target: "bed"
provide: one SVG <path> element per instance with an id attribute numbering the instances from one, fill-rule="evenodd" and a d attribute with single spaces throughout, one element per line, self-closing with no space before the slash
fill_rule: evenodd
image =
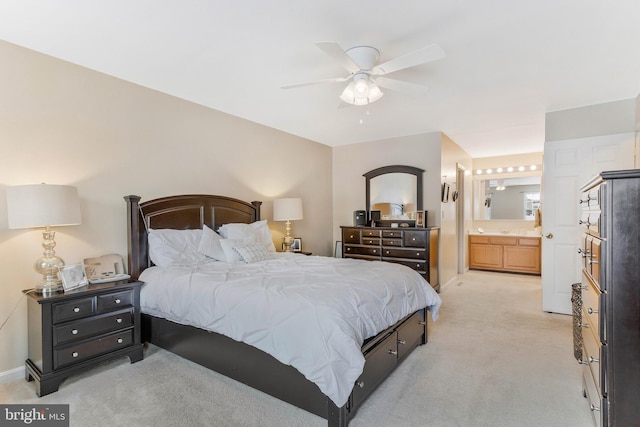
<path id="1" fill-rule="evenodd" d="M 399 320 L 379 328 L 380 332 L 371 336 L 362 336 L 362 345 L 357 351 L 362 364 L 353 380 L 341 371 L 335 371 L 333 376 L 349 380 L 347 388 L 338 386 L 336 391 L 312 375 L 297 364 L 301 357 L 283 358 L 281 354 L 274 356 L 259 348 L 262 343 L 272 339 L 245 340 L 253 345 L 240 341 L 232 330 L 216 329 L 215 333 L 196 323 L 195 327 L 180 318 L 156 312 L 150 308 L 142 310 L 142 331 L 144 340 L 326 419 L 329 426 L 346 426 L 355 415 L 360 405 L 410 352 L 427 341 L 427 314 L 431 308 L 432 319 L 436 315 L 440 302 L 439 297 L 427 295 L 419 308 L 403 314 Z M 155 277 L 171 277 L 174 281 L 181 277 L 191 287 L 203 270 L 215 270 L 219 276 L 244 276 L 247 282 L 271 281 L 266 270 L 273 271 L 273 265 L 285 266 L 296 275 L 321 280 L 328 270 L 348 271 L 364 261 L 279 254 L 274 255 L 274 260 L 257 262 L 251 265 L 227 266 L 223 263 L 211 263 L 192 271 L 186 268 L 171 270 L 175 277 L 166 270 L 152 265 L 149 252 L 149 230 L 217 230 L 226 224 L 258 224 L 261 202 L 248 203 L 231 197 L 204 195 L 181 195 L 140 202 L 140 196 L 126 196 L 128 225 L 128 267 L 132 279 L 147 279 L 155 283 L 148 289 L 156 289 Z M 418 275 L 407 268 L 377 261 L 366 266 L 374 272 L 392 265 L 393 274 Z M 227 314 L 236 316 L 234 323 L 262 323 L 265 319 L 256 320 L 235 307 Z M 309 337 L 298 331 L 291 331 L 291 342 L 314 343 L 314 328 L 308 328 Z M 174 298 L 165 291 L 149 291 L 147 307 L 154 307 L 153 302 Z M 193 300 L 205 300 L 217 303 L 220 290 L 215 295 L 192 297 Z M 340 294 L 340 288 L 333 283 L 332 294 Z M 260 297 L 260 291 L 251 290 L 250 296 Z M 189 311 L 200 312 L 200 308 L 192 307 L 188 301 Z M 321 331 L 327 328 L 321 325 L 317 329 Z M 258 333 L 243 333 L 251 337 Z M 257 303 L 266 307 L 265 300 Z M 207 286 L 199 286 L 203 293 Z M 427 283 L 425 287 L 434 292 Z M 408 276 L 401 281 L 410 281 Z M 336 305 L 335 300 L 328 305 Z M 310 297 L 306 295 L 300 301 Z"/>

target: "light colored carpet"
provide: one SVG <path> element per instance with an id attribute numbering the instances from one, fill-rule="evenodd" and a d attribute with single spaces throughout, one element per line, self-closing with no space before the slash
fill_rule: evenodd
<path id="1" fill-rule="evenodd" d="M 430 426 L 439 427 L 470 426 L 513 427 L 517 426 L 580 427 L 592 425 L 591 415 L 582 391 L 579 366 L 573 357 L 571 317 L 542 312 L 540 279 L 536 277 L 482 272 L 469 272 L 442 291 L 443 305 L 439 321 L 429 323 L 429 343 L 413 352 L 367 401 L 349 425 L 354 427 L 375 426 Z M 0 401 L 6 403 L 70 403 L 72 426 L 326 426 L 326 421 L 322 419 L 153 346 L 145 350 L 145 360 L 132 365 L 124 358 L 71 377 L 64 381 L 57 392 L 39 399 L 35 396 L 34 385 L 21 380 L 0 385 Z"/>

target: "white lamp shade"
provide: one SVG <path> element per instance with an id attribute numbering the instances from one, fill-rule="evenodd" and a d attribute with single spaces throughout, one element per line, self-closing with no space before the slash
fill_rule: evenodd
<path id="1" fill-rule="evenodd" d="M 300 198 L 283 198 L 274 200 L 274 211 L 273 216 L 275 221 L 298 220 L 304 219 L 303 218 L 302 202 Z"/>
<path id="2" fill-rule="evenodd" d="M 10 229 L 29 228 L 66 225 L 75 225 L 81 223 L 80 206 L 76 187 L 61 185 L 36 184 L 7 187 L 8 225 Z"/>

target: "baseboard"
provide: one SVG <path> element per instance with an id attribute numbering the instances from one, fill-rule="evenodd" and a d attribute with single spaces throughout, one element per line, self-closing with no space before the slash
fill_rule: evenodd
<path id="1" fill-rule="evenodd" d="M 2 384 L 25 378 L 25 367 L 19 367 L 0 373 L 0 384 Z"/>
<path id="2" fill-rule="evenodd" d="M 446 284 L 441 285 L 441 291 L 445 289 L 446 287 L 450 286 L 455 283 L 458 283 L 460 278 L 458 274 L 456 274 L 449 280 L 445 283 Z"/>

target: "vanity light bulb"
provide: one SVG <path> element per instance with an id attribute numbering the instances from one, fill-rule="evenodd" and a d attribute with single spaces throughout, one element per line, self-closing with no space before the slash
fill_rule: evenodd
<path id="1" fill-rule="evenodd" d="M 503 172 L 503 168 L 497 168 L 496 172 L 498 173 L 502 173 Z"/>
<path id="2" fill-rule="evenodd" d="M 524 171 L 525 169 L 525 167 L 523 166 L 521 166 L 517 169 L 520 171 Z"/>
<path id="3" fill-rule="evenodd" d="M 536 165 L 531 165 L 530 167 L 530 171 L 531 170 L 533 171 L 537 169 Z"/>
<path id="4" fill-rule="evenodd" d="M 487 174 L 491 174 L 493 172 L 492 169 L 487 169 Z"/>
<path id="5" fill-rule="evenodd" d="M 480 169 L 479 169 L 475 172 L 479 175 L 483 173 L 484 172 Z"/>
<path id="6" fill-rule="evenodd" d="M 513 167 L 508 167 L 507 170 L 509 172 L 513 172 Z"/>

